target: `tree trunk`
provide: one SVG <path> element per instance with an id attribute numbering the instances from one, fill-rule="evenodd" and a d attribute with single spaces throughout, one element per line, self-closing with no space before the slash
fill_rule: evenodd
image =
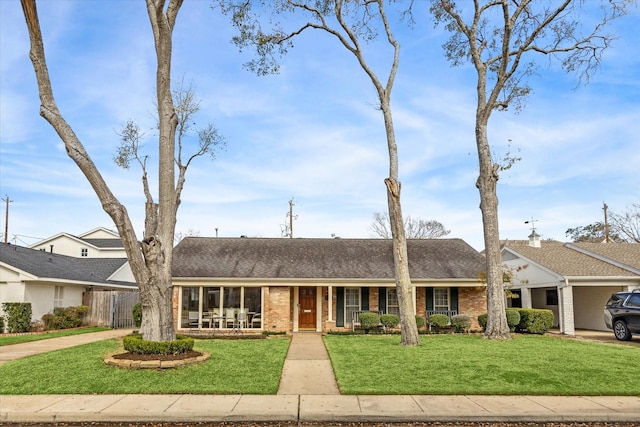
<path id="1" fill-rule="evenodd" d="M 400 200 L 401 185 L 398 179 L 398 156 L 392 117 L 388 97 L 381 96 L 381 108 L 383 113 L 387 138 L 390 165 L 389 178 L 385 179 L 387 190 L 389 215 L 393 242 L 394 266 L 399 308 L 401 333 L 401 346 L 416 346 L 421 344 L 418 333 L 415 315 L 412 287 L 408 264 L 407 246 Z"/>
<path id="2" fill-rule="evenodd" d="M 476 123 L 476 139 L 478 150 L 480 173 L 477 183 L 480 195 L 480 208 L 482 212 L 485 249 L 487 288 L 487 312 L 488 316 L 485 337 L 493 339 L 510 339 L 510 333 L 506 318 L 505 295 L 503 285 L 503 281 L 499 234 L 497 186 L 499 164 L 493 164 L 488 140 L 486 123 Z"/>

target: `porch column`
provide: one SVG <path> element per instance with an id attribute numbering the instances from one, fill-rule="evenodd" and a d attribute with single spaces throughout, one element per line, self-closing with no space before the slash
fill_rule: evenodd
<path id="1" fill-rule="evenodd" d="M 293 289 L 293 332 L 298 332 L 299 308 L 300 307 L 299 300 L 299 287 L 295 286 Z"/>
<path id="2" fill-rule="evenodd" d="M 328 289 L 328 314 L 327 312 L 328 318 L 328 322 L 332 322 L 333 320 L 333 312 L 332 308 L 333 294 L 333 286 L 329 284 Z"/>
<path id="3" fill-rule="evenodd" d="M 575 336 L 574 312 L 573 303 L 573 291 L 572 287 L 567 283 L 563 286 L 558 286 L 558 300 L 559 324 L 560 332 L 566 335 Z"/>
<path id="4" fill-rule="evenodd" d="M 413 284 L 411 288 L 412 300 L 413 311 L 414 317 L 417 313 L 417 304 L 416 286 L 414 285 Z"/>
<path id="5" fill-rule="evenodd" d="M 521 288 L 521 304 L 522 308 L 532 308 L 531 292 L 531 288 Z"/>

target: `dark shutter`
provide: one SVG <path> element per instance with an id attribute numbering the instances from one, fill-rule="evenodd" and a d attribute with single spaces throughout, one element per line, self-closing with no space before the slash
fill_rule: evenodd
<path id="1" fill-rule="evenodd" d="M 434 288 L 432 287 L 426 287 L 426 310 L 434 310 L 434 299 L 433 301 L 434 295 Z"/>
<path id="2" fill-rule="evenodd" d="M 458 287 L 454 287 L 450 288 L 450 310 L 458 312 L 458 297 L 459 291 Z"/>
<path id="3" fill-rule="evenodd" d="M 361 290 L 361 310 L 369 310 L 369 288 L 367 287 L 362 287 Z"/>
<path id="4" fill-rule="evenodd" d="M 344 287 L 335 287 L 336 293 L 336 327 L 344 327 Z"/>
<path id="5" fill-rule="evenodd" d="M 386 313 L 387 309 L 387 291 L 385 287 L 380 287 L 379 290 L 379 302 L 378 306 L 379 306 L 378 310 L 384 312 L 382 313 Z"/>

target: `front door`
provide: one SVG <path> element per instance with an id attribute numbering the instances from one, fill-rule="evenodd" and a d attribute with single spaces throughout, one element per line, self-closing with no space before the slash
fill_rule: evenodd
<path id="1" fill-rule="evenodd" d="M 316 329 L 316 287 L 301 287 L 299 290 L 299 329 Z"/>

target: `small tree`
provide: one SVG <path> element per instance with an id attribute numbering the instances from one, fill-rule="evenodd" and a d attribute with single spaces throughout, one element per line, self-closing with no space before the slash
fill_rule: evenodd
<path id="1" fill-rule="evenodd" d="M 612 212 L 610 216 L 610 225 L 613 233 L 622 240 L 634 243 L 640 243 L 640 204 L 634 204 L 624 212 L 619 214 Z"/>
<path id="2" fill-rule="evenodd" d="M 443 224 L 435 220 L 415 219 L 408 215 L 403 221 L 403 225 L 405 230 L 405 235 L 407 239 L 432 239 L 444 237 L 451 232 L 445 228 Z M 376 212 L 370 228 L 377 237 L 387 239 L 392 238 L 389 215 L 385 212 Z"/>

